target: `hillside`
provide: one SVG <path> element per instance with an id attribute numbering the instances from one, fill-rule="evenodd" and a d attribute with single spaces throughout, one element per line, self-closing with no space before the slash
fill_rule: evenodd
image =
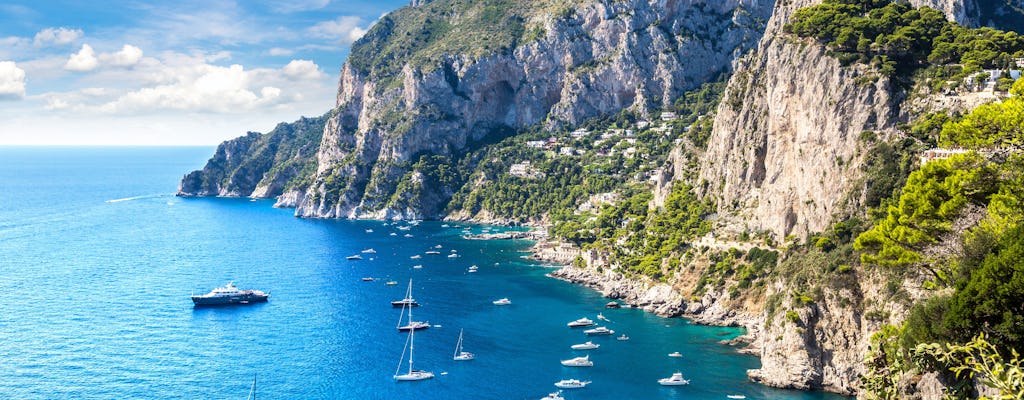
<path id="1" fill-rule="evenodd" d="M 537 256 L 568 265 L 552 275 L 587 285 L 664 316 L 685 316 L 702 323 L 745 326 L 744 351 L 761 357 L 762 367 L 748 372 L 751 379 L 768 385 L 885 398 L 936 398 L 944 389 L 956 396 L 992 395 L 983 385 L 1016 378 L 1012 350 L 1022 351 L 1020 261 L 1016 261 L 1021 191 L 1020 132 L 1024 83 L 1011 77 L 1024 53 L 1024 38 L 980 24 L 1014 28 L 1020 8 L 1014 1 L 920 0 L 909 3 L 878 0 L 667 2 L 436 1 L 415 3 L 388 15 L 357 43 L 343 69 L 336 108 L 326 116 L 316 155 L 281 184 L 252 195 L 271 195 L 303 217 L 405 219 L 438 218 L 538 226 L 551 236 L 537 245 Z M 257 144 L 269 136 L 250 135 L 222 145 L 206 170 L 185 176 L 183 195 L 244 195 L 266 168 L 239 168 L 267 157 Z M 963 355 L 994 357 L 1011 372 L 994 376 Z M 955 375 L 956 369 L 977 371 L 976 381 Z"/>

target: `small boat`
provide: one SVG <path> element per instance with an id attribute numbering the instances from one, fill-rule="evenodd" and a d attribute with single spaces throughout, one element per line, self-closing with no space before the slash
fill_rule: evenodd
<path id="1" fill-rule="evenodd" d="M 595 325 L 597 324 L 593 321 L 588 318 L 584 317 L 568 323 L 567 322 L 567 326 L 572 328 L 579 327 L 583 327 Z"/>
<path id="2" fill-rule="evenodd" d="M 600 347 L 601 346 L 590 341 L 586 342 L 581 344 L 576 344 L 569 346 L 574 350 L 587 350 L 596 349 Z"/>
<path id="3" fill-rule="evenodd" d="M 374 249 L 370 248 L 360 251 L 362 252 L 360 253 L 369 254 L 375 254 L 376 252 Z"/>
<path id="4" fill-rule="evenodd" d="M 361 260 L 363 259 L 362 256 L 357 254 L 357 255 L 346 256 L 346 260 Z"/>
<path id="5" fill-rule="evenodd" d="M 414 269 L 422 269 L 423 267 L 423 265 L 415 265 L 411 267 Z"/>
<path id="6" fill-rule="evenodd" d="M 392 232 L 388 235 L 391 236 L 397 236 L 397 233 L 393 232 Z"/>
<path id="7" fill-rule="evenodd" d="M 583 332 L 587 335 L 610 335 L 614 334 L 614 331 L 602 326 L 595 328 L 586 330 Z"/>
<path id="8" fill-rule="evenodd" d="M 434 248 L 438 249 L 441 249 L 443 246 L 439 244 L 434 246 L 436 247 Z"/>
<path id="9" fill-rule="evenodd" d="M 401 230 L 406 231 L 411 229 L 411 226 L 399 226 L 401 227 L 397 227 L 397 229 Z"/>
<path id="10" fill-rule="evenodd" d="M 375 231 L 372 229 L 366 229 L 365 232 L 368 233 L 372 233 Z"/>
<path id="11" fill-rule="evenodd" d="M 561 391 L 551 393 L 544 397 L 539 400 L 565 400 L 564 397 L 561 397 Z"/>
<path id="12" fill-rule="evenodd" d="M 617 308 L 621 308 L 621 304 L 615 301 L 611 301 L 605 305 L 606 308 L 617 309 Z"/>
<path id="13" fill-rule="evenodd" d="M 410 259 L 418 259 L 422 258 L 422 256 L 417 254 L 417 255 L 410 256 Z"/>
<path id="14" fill-rule="evenodd" d="M 258 303 L 267 301 L 269 294 L 258 290 L 241 290 L 236 287 L 233 282 L 229 282 L 226 286 L 214 289 L 209 293 L 202 295 L 192 295 L 191 298 L 195 307 L 212 306 Z"/>
<path id="15" fill-rule="evenodd" d="M 622 341 L 627 341 L 631 339 L 625 334 L 623 334 L 615 339 Z"/>
<path id="16" fill-rule="evenodd" d="M 603 321 L 610 322 L 612 322 L 600 313 L 597 316 L 598 319 Z"/>
<path id="17" fill-rule="evenodd" d="M 406 238 L 411 238 L 414 236 L 411 234 L 406 233 L 408 234 L 402 235 Z"/>
<path id="18" fill-rule="evenodd" d="M 364 277 L 363 276 L 362 281 L 372 281 L 375 279 L 371 277 Z"/>
<path id="19" fill-rule="evenodd" d="M 397 285 L 397 281 L 387 281 L 385 284 L 390 286 Z"/>
<path id="20" fill-rule="evenodd" d="M 468 352 L 464 351 L 462 346 L 463 342 L 463 331 L 464 330 L 460 329 L 460 333 L 456 348 L 453 356 L 453 360 L 458 361 L 466 361 L 473 360 L 475 356 L 473 353 Z"/>
<path id="21" fill-rule="evenodd" d="M 506 298 L 501 298 L 503 299 L 496 300 L 492 302 L 495 305 L 510 305 L 511 303 L 510 299 Z"/>
<path id="22" fill-rule="evenodd" d="M 681 372 L 675 372 L 671 377 L 667 378 L 658 379 L 658 383 L 664 386 L 678 386 L 690 384 L 689 380 L 684 379 Z"/>
<path id="23" fill-rule="evenodd" d="M 439 251 L 433 250 L 428 250 L 430 251 L 426 251 L 425 254 L 430 255 L 439 255 L 440 253 Z"/>
<path id="24" fill-rule="evenodd" d="M 559 381 L 554 384 L 557 387 L 565 389 L 583 388 L 592 381 L 581 381 L 577 379 L 564 379 Z"/>
<path id="25" fill-rule="evenodd" d="M 393 378 L 397 381 L 416 381 L 434 378 L 434 374 L 432 372 L 421 370 L 414 370 L 413 365 L 414 335 L 415 330 L 409 330 L 409 334 L 407 342 L 409 353 L 408 372 L 404 374 L 399 374 L 402 364 L 402 358 L 400 361 Z M 403 358 L 405 353 L 403 348 Z"/>
<path id="26" fill-rule="evenodd" d="M 576 367 L 591 367 L 594 365 L 592 361 L 589 360 L 589 355 L 586 356 L 573 358 L 568 360 L 562 360 L 560 361 L 563 366 Z"/>
<path id="27" fill-rule="evenodd" d="M 458 254 L 452 253 L 454 254 L 450 254 L 446 257 L 451 258 L 458 258 L 459 256 Z"/>
<path id="28" fill-rule="evenodd" d="M 415 301 L 411 294 L 412 286 L 412 279 L 410 279 L 408 288 L 406 296 L 402 300 L 392 301 L 391 303 L 393 307 L 415 307 L 419 306 L 419 303 Z"/>
<path id="29" fill-rule="evenodd" d="M 747 397 L 744 395 L 738 394 L 740 395 L 727 395 L 726 397 L 730 399 L 744 399 Z"/>
<path id="30" fill-rule="evenodd" d="M 447 224 L 442 224 L 441 227 L 443 228 L 447 228 L 450 226 Z"/>
<path id="31" fill-rule="evenodd" d="M 668 357 L 681 358 L 684 356 L 679 352 L 677 351 L 668 354 Z"/>

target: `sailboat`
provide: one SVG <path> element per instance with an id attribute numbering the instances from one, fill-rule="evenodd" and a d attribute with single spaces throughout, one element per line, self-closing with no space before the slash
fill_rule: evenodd
<path id="1" fill-rule="evenodd" d="M 463 351 L 462 342 L 463 344 L 463 331 L 464 330 L 460 329 L 460 334 L 455 351 L 453 356 L 453 360 L 460 361 L 464 361 L 473 360 L 475 356 L 474 354 L 469 352 Z"/>
<path id="2" fill-rule="evenodd" d="M 391 302 L 392 306 L 396 308 L 408 306 L 412 307 L 416 307 L 420 305 L 412 296 L 412 279 L 410 279 L 409 284 L 405 298 Z"/>
<path id="3" fill-rule="evenodd" d="M 402 360 L 401 358 L 393 378 L 397 381 L 414 381 L 434 378 L 434 373 L 427 371 L 413 369 L 414 334 L 415 330 L 409 330 L 409 334 L 407 342 L 409 353 L 408 368 L 408 372 L 404 374 L 399 374 L 402 364 Z M 404 358 L 405 348 L 403 348 L 402 358 Z"/>
<path id="4" fill-rule="evenodd" d="M 414 321 L 412 315 L 412 307 L 407 307 L 403 306 L 401 314 L 396 327 L 400 331 L 412 330 L 425 329 L 430 327 L 430 322 Z M 402 325 L 402 320 L 406 314 L 405 309 L 408 308 L 408 317 L 409 319 L 407 325 Z"/>

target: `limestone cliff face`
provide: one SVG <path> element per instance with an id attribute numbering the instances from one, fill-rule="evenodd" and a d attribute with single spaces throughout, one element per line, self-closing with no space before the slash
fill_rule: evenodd
<path id="1" fill-rule="evenodd" d="M 457 187 L 433 187 L 413 165 L 422 154 L 457 156 L 483 142 L 508 133 L 515 129 L 542 123 L 552 128 L 577 123 L 586 118 L 632 107 L 641 111 L 670 102 L 681 93 L 715 77 L 758 40 L 773 2 L 764 0 L 621 2 L 586 0 L 570 6 L 540 0 L 524 2 L 514 21 L 521 24 L 525 32 L 509 45 L 496 50 L 464 49 L 463 54 L 421 51 L 393 61 L 400 64 L 392 76 L 370 68 L 362 68 L 360 45 L 391 49 L 406 29 L 400 20 L 384 20 L 355 45 L 352 58 L 343 66 L 335 115 L 328 121 L 317 157 L 318 167 L 315 182 L 290 197 L 301 198 L 295 214 L 307 217 L 376 218 L 435 218 Z M 448 35 L 459 35 L 459 27 L 477 23 L 471 12 L 428 15 L 430 23 L 451 26 Z M 456 7 L 452 1 L 419 2 L 417 13 Z"/>
<path id="2" fill-rule="evenodd" d="M 316 118 L 303 118 L 292 123 L 282 123 L 266 134 L 251 132 L 244 136 L 220 144 L 204 168 L 185 175 L 180 184 L 177 196 L 210 196 L 271 198 L 281 195 L 293 180 L 304 175 L 311 175 L 313 171 L 313 162 L 327 115 Z"/>
<path id="3" fill-rule="evenodd" d="M 889 130 L 898 122 L 897 99 L 893 99 L 886 80 L 862 69 L 841 67 L 838 61 L 826 55 L 822 45 L 783 34 L 782 27 L 794 10 L 815 3 L 811 1 L 794 1 L 776 8 L 765 35 L 756 52 L 742 60 L 732 78 L 715 120 L 714 129 L 701 170 L 701 176 L 707 183 L 706 192 L 718 199 L 718 211 L 726 229 L 735 232 L 768 230 L 781 239 L 790 234 L 804 235 L 822 230 L 832 222 L 832 217 L 848 201 L 858 201 L 846 198 L 858 182 L 863 154 L 858 147 L 859 134 L 865 130 Z"/>

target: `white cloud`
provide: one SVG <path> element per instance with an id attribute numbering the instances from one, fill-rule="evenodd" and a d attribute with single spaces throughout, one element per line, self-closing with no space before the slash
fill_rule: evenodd
<path id="1" fill-rule="evenodd" d="M 34 46 L 59 45 L 64 45 L 72 43 L 83 36 L 84 32 L 79 29 L 72 29 L 62 27 L 58 28 L 47 28 L 40 31 L 34 37 Z"/>
<path id="2" fill-rule="evenodd" d="M 313 61 L 307 60 L 291 60 L 282 70 L 283 74 L 290 79 L 297 80 L 307 80 L 319 79 L 324 75 Z"/>
<path id="3" fill-rule="evenodd" d="M 333 20 L 320 22 L 309 29 L 309 33 L 316 37 L 338 41 L 343 44 L 351 44 L 363 36 L 368 30 L 360 26 L 364 22 L 361 18 L 353 16 L 343 16 Z"/>
<path id="4" fill-rule="evenodd" d="M 65 65 L 65 69 L 73 71 L 89 71 L 95 69 L 98 65 L 98 61 L 95 55 L 93 48 L 87 44 L 83 44 L 79 52 L 71 55 Z"/>
<path id="5" fill-rule="evenodd" d="M 330 3 L 330 0 L 286 0 L 284 1 L 271 1 L 271 6 L 275 11 L 287 13 L 320 9 L 326 6 Z"/>
<path id="6" fill-rule="evenodd" d="M 143 52 L 140 48 L 131 45 L 125 44 L 120 51 L 112 53 L 105 53 L 100 55 L 100 60 L 107 64 L 114 66 L 128 67 L 136 65 L 142 58 Z"/>
<path id="7" fill-rule="evenodd" d="M 290 49 L 280 48 L 274 47 L 276 48 L 271 48 L 268 52 L 269 55 L 274 56 L 288 56 L 293 55 L 294 51 Z"/>
<path id="8" fill-rule="evenodd" d="M 11 61 L 0 61 L 0 100 L 21 100 L 25 95 L 25 87 L 26 79 L 25 71 L 17 66 L 15 62 Z"/>
<path id="9" fill-rule="evenodd" d="M 204 64 L 190 69 L 177 71 L 178 75 L 175 82 L 167 84 L 143 88 L 126 93 L 115 100 L 102 105 L 99 110 L 111 113 L 129 113 L 159 110 L 180 110 L 202 112 L 233 113 L 249 111 L 255 108 L 276 103 L 281 96 L 281 89 L 270 86 L 264 86 L 258 89 L 259 95 L 251 85 L 256 81 L 253 71 L 246 71 L 242 66 L 237 64 L 225 67 Z"/>

